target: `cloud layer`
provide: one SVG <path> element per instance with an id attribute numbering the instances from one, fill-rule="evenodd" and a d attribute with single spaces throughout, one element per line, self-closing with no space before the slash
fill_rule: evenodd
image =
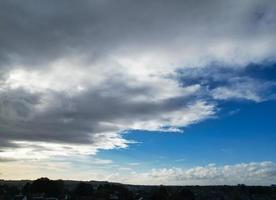
<path id="1" fill-rule="evenodd" d="M 250 163 L 243 163 L 239 164 L 231 165 L 218 166 L 214 164 L 210 164 L 206 166 L 201 166 L 195 167 L 188 169 L 175 168 L 165 169 L 154 169 L 147 175 L 155 179 L 159 180 L 159 182 L 175 184 L 179 184 L 187 182 L 190 184 L 199 184 L 214 185 L 218 184 L 222 185 L 227 184 L 239 184 L 239 183 L 255 185 L 269 185 L 273 183 L 276 179 L 276 167 L 275 163 L 271 162 L 254 162 Z"/>
<path id="2" fill-rule="evenodd" d="M 133 129 L 156 131 L 178 131 L 182 128 L 214 116 L 216 112 L 218 100 L 244 99 L 259 102 L 267 99 L 271 88 L 275 87 L 275 83 L 246 76 L 242 72 L 252 63 L 275 62 L 276 6 L 274 0 L 254 1 L 219 1 L 211 0 L 198 2 L 190 1 L 141 1 L 137 2 L 120 0 L 116 1 L 105 1 L 84 1 L 76 3 L 72 1 L 46 2 L 29 1 L 24 3 L 19 1 L 2 1 L 0 7 L 0 122 L 1 150 L 0 155 L 3 159 L 14 158 L 18 155 L 22 157 L 29 155 L 35 156 L 35 150 L 44 149 L 44 157 L 63 152 L 66 156 L 73 153 L 82 154 L 94 154 L 100 149 L 126 148 L 131 141 L 127 141 L 122 135 Z M 21 154 L 11 154 L 16 148 Z"/>
<path id="3" fill-rule="evenodd" d="M 132 184 L 141 184 L 158 185 L 162 184 L 169 185 L 235 185 L 239 184 L 256 185 L 270 185 L 275 183 L 276 179 L 276 163 L 269 161 L 259 162 L 241 163 L 229 165 L 221 165 L 211 164 L 204 166 L 196 166 L 189 168 L 178 168 L 174 167 L 170 168 L 158 168 L 146 170 L 136 170 L 141 167 L 134 169 L 130 166 L 125 166 L 115 163 L 110 160 L 104 160 L 95 158 L 90 160 L 85 157 L 81 157 L 77 159 L 77 162 L 68 160 L 63 160 L 56 156 L 49 161 L 42 160 L 39 162 L 32 160 L 27 162 L 23 160 L 19 161 L 15 161 L 7 160 L 0 163 L 2 176 L 14 179 L 35 179 L 46 173 L 49 178 L 56 179 L 62 178 L 65 179 L 86 180 L 93 180 L 117 182 Z M 17 170 L 19 164 L 22 166 L 22 170 L 24 170 L 24 174 Z M 72 177 L 72 172 L 75 177 Z"/>

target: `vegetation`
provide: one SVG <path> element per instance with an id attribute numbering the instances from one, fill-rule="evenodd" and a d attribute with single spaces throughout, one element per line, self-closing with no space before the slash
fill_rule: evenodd
<path id="1" fill-rule="evenodd" d="M 51 180 L 47 178 L 41 178 L 34 181 L 0 181 L 0 200 L 78 200 L 271 200 L 276 200 L 276 187 L 252 186 L 239 185 L 237 186 L 145 186 L 125 185 L 116 183 L 100 182 L 91 181 L 89 182 L 69 181 L 57 180 Z"/>

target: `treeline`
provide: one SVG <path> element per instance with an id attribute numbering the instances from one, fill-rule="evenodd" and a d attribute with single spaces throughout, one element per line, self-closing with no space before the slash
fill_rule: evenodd
<path id="1" fill-rule="evenodd" d="M 276 188 L 272 187 L 252 186 L 239 185 L 237 186 L 143 186 L 127 185 L 102 182 L 80 182 L 74 181 L 52 180 L 45 178 L 41 178 L 34 181 L 25 182 L 19 185 L 13 184 L 14 185 L 0 183 L 0 200 L 78 200 L 271 200 L 276 200 Z"/>
<path id="2" fill-rule="evenodd" d="M 21 190 L 21 194 L 27 197 L 27 199 L 32 199 L 40 197 L 41 198 L 52 198 L 73 200 L 86 199 L 106 199 L 108 200 L 113 197 L 113 198 L 123 200 L 134 200 L 134 193 L 121 184 L 103 184 L 95 186 L 89 182 L 79 182 L 73 187 L 66 186 L 63 180 L 51 180 L 47 178 L 41 178 L 31 182 L 25 184 Z"/>
<path id="3" fill-rule="evenodd" d="M 51 198 L 73 200 L 95 200 L 99 199 L 104 200 L 114 199 L 123 200 L 134 200 L 138 199 L 149 200 L 183 200 L 183 198 L 187 200 L 194 200 L 194 194 L 190 190 L 184 189 L 178 191 L 173 193 L 163 186 L 157 187 L 153 187 L 149 190 L 137 189 L 136 186 L 128 186 L 121 184 L 110 184 L 112 183 L 98 184 L 96 185 L 89 182 L 79 182 L 73 186 L 68 185 L 67 186 L 63 180 L 51 180 L 47 178 L 41 178 L 31 182 L 26 183 L 21 189 L 14 186 L 5 186 L 6 192 L 1 192 L 6 195 L 8 190 L 9 195 L 4 198 L 6 200 L 11 199 L 11 195 L 16 195 L 20 194 L 28 199 L 43 199 Z"/>
<path id="4" fill-rule="evenodd" d="M 47 178 L 40 178 L 30 183 L 26 183 L 24 187 L 22 189 L 22 194 L 27 196 L 38 195 L 42 195 L 46 197 L 59 197 L 64 195 L 65 189 L 64 185 L 64 181 L 60 180 L 51 180 Z"/>
<path id="5" fill-rule="evenodd" d="M 20 191 L 18 187 L 16 186 L 9 185 L 3 184 L 1 185 L 0 186 L 0 196 L 6 196 L 4 195 L 9 196 L 14 195 L 19 193 Z"/>

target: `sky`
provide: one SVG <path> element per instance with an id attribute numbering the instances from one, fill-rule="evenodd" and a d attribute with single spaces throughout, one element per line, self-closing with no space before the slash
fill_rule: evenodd
<path id="1" fill-rule="evenodd" d="M 2 0 L 0 7 L 0 179 L 35 179 L 41 177 L 56 179 L 87 180 L 102 180 L 132 184 L 199 185 L 241 184 L 256 185 L 268 185 L 276 183 L 276 125 L 275 121 L 276 107 L 276 2 L 272 0 L 197 0 L 158 0 L 150 1 L 116 0 L 70 1 Z"/>

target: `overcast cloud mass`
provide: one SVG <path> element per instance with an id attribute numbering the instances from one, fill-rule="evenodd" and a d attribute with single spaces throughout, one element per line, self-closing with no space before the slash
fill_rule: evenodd
<path id="1" fill-rule="evenodd" d="M 136 142 L 124 138 L 132 130 L 142 130 L 180 133 L 187 126 L 215 117 L 220 108 L 218 101 L 250 101 L 258 103 L 274 98 L 275 82 L 248 75 L 245 71 L 252 65 L 263 67 L 276 60 L 276 4 L 274 0 L 246 0 L 220 1 L 212 0 L 196 1 L 192 0 L 156 1 L 99 0 L 89 1 L 14 1 L 0 1 L 0 157 L 0 161 L 49 158 L 51 156 L 94 155 L 101 149 L 126 148 Z M 184 172 L 183 179 L 187 178 L 190 173 Z M 219 168 L 215 175 L 226 169 Z M 172 173 L 183 173 L 177 170 Z M 161 173 L 155 170 L 153 174 Z"/>

